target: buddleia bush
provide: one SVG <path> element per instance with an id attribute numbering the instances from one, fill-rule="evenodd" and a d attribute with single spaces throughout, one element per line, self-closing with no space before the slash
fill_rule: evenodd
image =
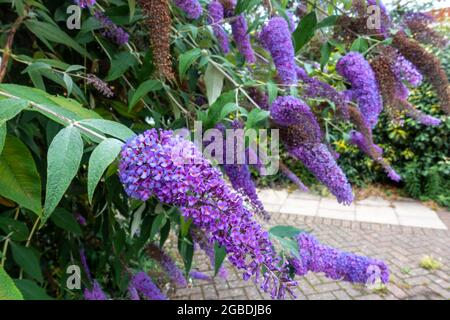
<path id="1" fill-rule="evenodd" d="M 448 112 L 448 81 L 440 60 L 419 42 L 427 38 L 410 31 L 414 17 L 422 24 L 432 23 L 433 17 L 407 16 L 410 27 L 392 22 L 387 8 L 377 1 L 312 2 L 307 6 L 285 2 L 166 0 L 115 1 L 7 0 L 1 2 L 0 129 L 0 234 L 2 242 L 0 296 L 21 299 L 168 299 L 176 288 L 188 286 L 192 279 L 203 280 L 216 276 L 227 277 L 224 259 L 241 273 L 243 281 L 253 280 L 275 300 L 296 295 L 296 278 L 310 272 L 323 272 L 332 279 L 364 284 L 389 281 L 388 266 L 382 261 L 344 252 L 320 243 L 314 236 L 290 226 L 277 226 L 268 230 L 265 221 L 271 218 L 259 199 L 250 171 L 265 175 L 269 164 L 245 137 L 217 147 L 208 157 L 202 151 L 224 137 L 191 142 L 188 138 L 199 133 L 198 125 L 216 132 L 247 132 L 251 129 L 275 129 L 263 140 L 276 141 L 278 133 L 286 159 L 280 165 L 280 172 L 305 191 L 308 179 L 317 179 L 341 203 L 348 205 L 355 199 L 350 181 L 340 165 L 346 156 L 336 144 L 338 131 L 377 172 L 396 182 L 401 181 L 403 167 L 392 166 L 397 149 L 377 137 L 380 118 L 396 126 L 413 118 L 417 127 L 439 127 L 447 120 L 441 111 L 419 109 L 409 100 L 411 91 L 423 81 L 429 82 L 443 112 Z M 194 252 L 200 250 L 208 256 L 213 272 L 204 274 L 197 270 Z M 368 27 L 369 6 L 378 5 L 382 24 Z M 233 154 L 231 163 L 221 164 L 221 152 Z M 242 144 L 245 161 L 239 162 L 234 152 Z M 433 184 L 420 185 L 429 193 L 437 192 Z M 297 176 L 292 170 L 301 162 L 302 170 Z"/>

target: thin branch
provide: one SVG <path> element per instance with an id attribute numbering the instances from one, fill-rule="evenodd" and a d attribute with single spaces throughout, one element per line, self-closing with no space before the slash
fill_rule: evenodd
<path id="1" fill-rule="evenodd" d="M 26 17 L 26 15 L 23 15 L 18 17 L 13 24 L 9 32 L 5 47 L 3 53 L 2 59 L 0 67 L 0 83 L 2 83 L 4 79 L 11 54 L 11 51 L 16 32 Z"/>

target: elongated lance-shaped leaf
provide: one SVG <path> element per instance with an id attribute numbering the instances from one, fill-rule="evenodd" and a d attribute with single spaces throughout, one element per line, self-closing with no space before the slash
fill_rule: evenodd
<path id="1" fill-rule="evenodd" d="M 89 161 L 88 174 L 88 192 L 89 202 L 91 202 L 94 194 L 95 189 L 107 167 L 112 163 L 119 153 L 124 143 L 116 139 L 108 138 L 99 144 L 93 151 Z"/>
<path id="2" fill-rule="evenodd" d="M 55 137 L 50 145 L 48 152 L 48 158 L 46 194 L 43 219 L 42 223 L 44 223 L 50 216 L 60 201 L 76 174 L 80 164 L 83 152 L 83 143 L 79 130 L 72 126 L 69 126 L 60 131 Z"/>
<path id="3" fill-rule="evenodd" d="M 0 126 L 4 124 L 7 121 L 13 118 L 18 114 L 24 109 L 26 108 L 28 104 L 27 101 L 19 99 L 2 99 L 4 100 L 0 100 Z"/>
<path id="4" fill-rule="evenodd" d="M 42 212 L 41 201 L 41 180 L 39 175 L 33 158 L 30 152 L 24 144 L 17 138 L 13 136 L 8 136 L 5 143 L 3 151 L 0 157 L 0 195 L 16 202 L 21 206 L 34 212 L 40 216 Z"/>

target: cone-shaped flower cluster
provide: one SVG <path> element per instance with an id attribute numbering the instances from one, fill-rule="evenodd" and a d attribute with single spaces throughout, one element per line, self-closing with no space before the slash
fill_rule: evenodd
<path id="1" fill-rule="evenodd" d="M 247 22 L 244 15 L 242 14 L 234 19 L 231 23 L 232 32 L 234 40 L 238 49 L 241 54 L 245 59 L 247 63 L 255 63 L 256 61 L 255 55 L 251 44 L 250 37 L 248 33 L 248 29 Z"/>
<path id="2" fill-rule="evenodd" d="M 297 83 L 297 77 L 295 59 L 295 54 L 292 42 L 291 33 L 288 22 L 283 17 L 272 17 L 261 32 L 259 39 L 264 48 L 270 52 L 278 73 L 278 75 L 282 83 L 286 85 L 293 85 Z"/>
<path id="3" fill-rule="evenodd" d="M 148 246 L 147 251 L 149 256 L 159 262 L 162 268 L 168 275 L 172 282 L 178 286 L 176 287 L 186 287 L 187 283 L 186 279 L 183 274 L 183 273 L 177 266 L 170 256 L 161 250 L 158 246 L 152 244 Z"/>
<path id="4" fill-rule="evenodd" d="M 198 0 L 174 0 L 174 2 L 179 8 L 183 10 L 188 18 L 193 19 L 197 19 L 201 16 L 202 12 L 202 8 L 201 5 Z"/>
<path id="5" fill-rule="evenodd" d="M 435 56 L 424 49 L 420 44 L 413 40 L 408 38 L 403 31 L 399 31 L 394 36 L 392 44 L 404 57 L 414 64 L 415 67 L 424 75 L 434 88 L 440 101 L 442 109 L 448 114 L 450 114 L 450 85 L 445 71 L 440 62 Z"/>
<path id="6" fill-rule="evenodd" d="M 152 280 L 144 271 L 138 273 L 132 277 L 130 285 L 146 299 L 149 300 L 168 300 L 161 292 L 158 287 L 154 284 Z M 132 292 L 133 295 L 136 299 L 135 293 L 136 292 Z"/>
<path id="7" fill-rule="evenodd" d="M 311 271 L 317 273 L 322 272 L 328 277 L 335 280 L 342 280 L 354 283 L 367 284 L 372 284 L 378 280 L 383 283 L 387 283 L 389 279 L 389 272 L 387 266 L 383 261 L 357 255 L 339 250 L 322 244 L 312 235 L 305 233 L 301 233 L 297 236 L 297 240 L 299 251 L 299 258 L 293 258 L 291 261 L 297 275 L 304 275 Z"/>
<path id="8" fill-rule="evenodd" d="M 223 168 L 230 181 L 233 188 L 246 197 L 248 201 L 254 208 L 257 214 L 261 215 L 265 220 L 269 220 L 270 218 L 269 214 L 265 211 L 264 207 L 257 194 L 256 190 L 256 186 L 252 178 L 247 159 L 243 164 L 238 164 L 238 152 L 243 152 L 247 155 L 249 151 L 244 149 L 245 145 L 245 140 L 243 128 L 243 124 L 239 121 L 234 121 L 230 130 L 235 130 L 236 137 L 232 143 L 232 145 L 227 145 L 228 142 L 225 138 L 224 143 L 223 155 L 227 155 L 227 148 L 233 148 L 233 154 L 234 156 L 233 163 L 229 163 L 224 162 Z M 226 136 L 226 129 L 224 125 L 218 123 L 217 128 Z M 238 150 L 238 145 L 241 145 L 243 150 Z M 242 135 L 238 135 L 241 131 Z M 237 129 L 240 132 L 236 132 Z"/>
<path id="9" fill-rule="evenodd" d="M 208 8 L 209 16 L 209 22 L 212 26 L 214 34 L 218 41 L 221 49 L 226 55 L 229 51 L 229 43 L 227 34 L 224 29 L 219 23 L 224 19 L 224 9 L 222 4 L 219 1 L 215 0 L 210 3 Z"/>
<path id="10" fill-rule="evenodd" d="M 84 293 L 84 299 L 87 300 L 107 300 L 107 298 L 105 294 L 97 281 L 94 281 L 91 289 L 85 288 Z"/>
<path id="11" fill-rule="evenodd" d="M 383 108 L 382 101 L 377 82 L 374 74 L 369 63 L 364 58 L 360 53 L 354 52 L 350 52 L 339 60 L 336 66 L 336 70 L 352 85 L 352 96 L 357 102 L 364 118 L 371 127 L 375 126 L 378 120 L 378 117 Z"/>
<path id="12" fill-rule="evenodd" d="M 217 241 L 220 246 L 224 247 L 229 256 L 230 262 L 240 269 L 244 270 L 244 280 L 248 279 L 254 275 L 257 279 L 263 265 L 270 278 L 271 288 L 279 288 L 274 291 L 275 297 L 283 294 L 281 289 L 291 290 L 288 287 L 294 284 L 288 277 L 288 272 L 285 266 L 280 264 L 280 258 L 276 256 L 267 234 L 253 218 L 252 213 L 247 209 L 241 196 L 230 189 L 224 180 L 219 170 L 213 167 L 202 155 L 192 142 L 173 136 L 172 132 L 152 129 L 128 141 L 123 147 L 119 169 L 119 176 L 129 196 L 145 201 L 153 196 L 163 203 L 179 206 L 184 216 L 191 219 L 194 225 L 209 233 L 211 241 Z"/>
<path id="13" fill-rule="evenodd" d="M 75 3 L 79 5 L 81 8 L 85 8 L 92 7 L 96 2 L 96 0 L 75 0 Z"/>
<path id="14" fill-rule="evenodd" d="M 306 72 L 303 68 L 297 66 L 296 70 L 298 78 L 304 83 L 304 95 L 309 98 L 321 98 L 326 99 L 335 104 L 337 110 L 344 118 L 348 118 L 348 107 L 347 109 L 348 102 L 345 95 L 340 92 L 336 91 L 332 86 L 326 83 L 315 78 L 309 77 Z"/>
<path id="15" fill-rule="evenodd" d="M 172 67 L 170 48 L 170 30 L 172 22 L 170 14 L 168 0 L 139 0 L 140 3 L 146 18 L 145 22 L 149 30 L 150 45 L 152 50 L 153 62 L 159 75 L 167 79 L 172 80 L 175 78 Z"/>
<path id="16" fill-rule="evenodd" d="M 118 45 L 123 45 L 127 43 L 129 39 L 129 34 L 123 29 L 115 24 L 104 14 L 96 10 L 95 15 L 96 19 L 101 23 L 102 27 L 101 31 L 103 36 L 109 39 L 114 42 Z"/>
<path id="17" fill-rule="evenodd" d="M 331 193 L 335 195 L 338 201 L 345 204 L 350 204 L 353 200 L 352 189 L 345 175 L 337 164 L 333 156 L 326 145 L 321 143 L 322 135 L 320 127 L 314 115 L 307 104 L 291 96 L 286 96 L 275 99 L 271 107 L 271 116 L 276 123 L 283 127 L 281 131 L 281 137 L 291 156 L 295 157 L 303 163 L 309 171 L 313 173 L 320 182 L 327 186 Z"/>

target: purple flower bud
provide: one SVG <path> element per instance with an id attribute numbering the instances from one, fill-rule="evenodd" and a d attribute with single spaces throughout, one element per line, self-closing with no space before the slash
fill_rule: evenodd
<path id="1" fill-rule="evenodd" d="M 248 32 L 247 22 L 243 14 L 241 14 L 234 19 L 231 23 L 233 37 L 237 47 L 239 51 L 245 59 L 247 63 L 255 63 L 256 60 L 253 49 L 251 45 L 250 36 Z"/>
<path id="2" fill-rule="evenodd" d="M 96 2 L 96 0 L 75 0 L 75 4 L 76 2 L 81 8 L 92 7 Z"/>
<path id="3" fill-rule="evenodd" d="M 213 32 L 219 43 L 221 49 L 226 55 L 229 51 L 229 45 L 228 36 L 226 32 L 223 27 L 219 24 L 224 18 L 224 9 L 221 3 L 215 0 L 210 3 L 208 8 L 209 14 L 209 18 L 208 20 L 211 25 L 212 23 Z"/>
<path id="4" fill-rule="evenodd" d="M 129 34 L 123 29 L 115 24 L 104 14 L 96 10 L 95 15 L 96 19 L 101 23 L 102 27 L 102 35 L 107 38 L 114 42 L 118 45 L 123 45 L 127 43 L 129 39 Z"/>
<path id="5" fill-rule="evenodd" d="M 144 272 L 139 272 L 131 279 L 131 284 L 136 290 L 142 294 L 142 296 L 149 300 L 167 300 L 167 298 L 163 295 L 159 289 L 153 282 L 149 276 Z"/>
<path id="6" fill-rule="evenodd" d="M 336 66 L 337 72 L 347 80 L 352 86 L 352 94 L 355 100 L 357 101 L 362 114 L 365 120 L 372 128 L 377 124 L 379 115 L 383 108 L 382 100 L 374 73 L 370 65 L 359 52 L 350 52 L 339 60 Z"/>
<path id="7" fill-rule="evenodd" d="M 185 12 L 187 17 L 191 19 L 197 19 L 201 16 L 202 12 L 202 8 L 198 0 L 174 0 L 174 3 L 181 9 Z"/>
<path id="8" fill-rule="evenodd" d="M 98 282 L 96 281 L 94 281 L 93 285 L 91 290 L 90 290 L 86 288 L 84 291 L 84 299 L 87 300 L 107 300 L 107 298 L 103 291 L 102 290 Z"/>
<path id="9" fill-rule="evenodd" d="M 386 264 L 382 261 L 341 251 L 337 249 L 321 244 L 314 236 L 306 233 L 302 233 L 297 236 L 297 241 L 299 249 L 299 258 L 293 258 L 291 261 L 297 275 L 303 276 L 310 271 L 317 273 L 323 272 L 328 277 L 335 280 L 342 280 L 354 283 L 368 284 L 372 284 L 378 279 L 383 283 L 387 283 L 389 279 L 389 272 Z"/>
<path id="10" fill-rule="evenodd" d="M 190 274 L 191 278 L 199 280 L 210 281 L 211 279 L 211 277 L 201 272 L 197 271 L 193 270 L 195 271 L 191 271 Z"/>
<path id="11" fill-rule="evenodd" d="M 297 77 L 295 59 L 295 54 L 288 22 L 283 17 L 275 17 L 270 19 L 261 32 L 259 39 L 264 48 L 270 52 L 282 83 L 286 85 L 295 85 L 297 82 Z"/>

